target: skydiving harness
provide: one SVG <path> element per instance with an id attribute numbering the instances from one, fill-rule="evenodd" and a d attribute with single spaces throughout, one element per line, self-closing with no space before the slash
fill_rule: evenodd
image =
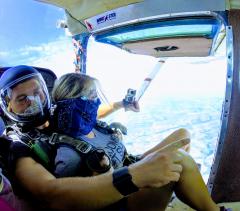
<path id="1" fill-rule="evenodd" d="M 85 161 L 85 163 L 87 166 L 88 170 L 91 170 L 91 174 L 93 172 L 102 173 L 107 172 L 111 167 L 111 159 L 103 149 L 94 147 L 94 146 L 83 140 L 79 137 L 76 139 L 69 136 L 57 133 L 53 133 L 50 138 L 49 140 L 49 144 L 55 146 L 63 144 L 63 145 L 67 145 L 76 150 L 82 157 Z M 109 161 L 108 165 L 101 165 L 100 162 L 103 158 L 105 156 L 107 157 Z"/>
<path id="2" fill-rule="evenodd" d="M 69 145 L 75 149 L 77 151 L 82 154 L 86 154 L 93 150 L 94 147 L 90 144 L 86 142 L 81 140 L 82 139 L 75 139 L 69 136 L 56 133 L 53 133 L 49 139 L 49 144 L 53 145 L 58 144 L 65 144 Z"/>
<path id="3" fill-rule="evenodd" d="M 10 137 L 14 140 L 18 141 L 28 146 L 34 154 L 46 168 L 51 168 L 52 164 L 52 157 L 53 149 L 62 144 L 67 145 L 76 150 L 85 160 L 88 168 L 93 171 L 100 173 L 107 172 L 111 167 L 111 160 L 102 148 L 97 148 L 80 138 L 76 139 L 69 136 L 57 133 L 52 133 L 50 136 L 46 134 L 42 133 L 37 129 L 34 129 L 26 132 L 22 131 L 17 125 L 12 125 L 7 127 L 7 132 Z M 114 124 L 114 128 L 111 127 L 106 123 L 98 120 L 95 129 L 102 133 L 111 135 L 111 139 L 117 139 L 116 132 L 117 131 L 119 132 L 123 126 L 120 124 Z M 141 159 L 139 156 L 134 156 L 125 152 L 125 156 L 123 161 L 123 165 L 129 165 Z M 102 159 L 105 154 L 109 160 L 109 166 L 101 166 L 99 163 Z M 118 129 L 118 125 L 120 125 Z"/>
<path id="4" fill-rule="evenodd" d="M 13 139 L 13 141 L 18 141 L 29 147 L 31 151 L 39 160 L 46 168 L 51 169 L 53 162 L 53 154 L 55 154 L 53 150 L 54 149 L 61 144 L 67 145 L 74 149 L 81 154 L 82 158 L 85 159 L 88 169 L 95 172 L 102 173 L 108 171 L 111 167 L 111 162 L 109 157 L 103 149 L 97 148 L 86 142 L 81 139 L 75 139 L 69 136 L 57 133 L 53 133 L 50 136 L 40 132 L 38 129 L 33 129 L 29 131 L 25 132 L 21 131 L 21 129 L 16 125 L 12 125 L 7 127 L 7 133 L 9 137 Z M 100 166 L 100 162 L 105 154 L 109 160 L 109 165 Z"/>
<path id="5" fill-rule="evenodd" d="M 105 122 L 98 120 L 97 121 L 97 125 L 96 123 L 95 129 L 105 134 L 111 134 L 111 138 L 114 139 L 119 139 L 118 135 L 121 134 L 127 135 L 127 129 L 125 126 L 118 122 L 114 122 L 109 125 Z M 125 153 L 123 161 L 123 166 L 129 166 L 129 165 L 138 161 L 141 160 L 141 155 L 133 155 L 126 152 L 128 151 L 125 151 Z M 118 140 L 121 141 L 121 140 L 122 139 Z"/>
<path id="6" fill-rule="evenodd" d="M 13 141 L 17 141 L 29 147 L 31 151 L 41 162 L 45 167 L 50 168 L 51 160 L 49 155 L 51 150 L 51 149 L 48 144 L 49 136 L 45 134 L 41 133 L 36 129 L 26 132 L 21 131 L 21 130 L 16 124 L 9 126 L 6 127 L 7 134 Z"/>

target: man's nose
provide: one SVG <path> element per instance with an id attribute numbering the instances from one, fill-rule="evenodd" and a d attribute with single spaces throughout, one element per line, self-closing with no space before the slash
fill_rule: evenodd
<path id="1" fill-rule="evenodd" d="M 34 102 L 35 98 L 34 96 L 27 96 L 27 101 L 30 106 L 33 102 Z"/>

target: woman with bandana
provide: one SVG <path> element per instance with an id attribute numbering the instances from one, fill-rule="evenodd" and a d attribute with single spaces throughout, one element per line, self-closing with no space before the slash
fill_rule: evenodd
<path id="1" fill-rule="evenodd" d="M 128 155 L 125 147 L 121 141 L 121 133 L 117 130 L 112 130 L 106 124 L 104 128 L 100 126 L 97 120 L 99 106 L 101 103 L 100 98 L 106 99 L 100 88 L 99 82 L 96 79 L 86 75 L 74 73 L 70 73 L 62 76 L 55 83 L 52 93 L 52 97 L 56 107 L 52 124 L 54 124 L 57 132 L 72 137 L 71 143 L 67 141 L 68 137 L 63 135 L 65 142 L 57 143 L 58 146 L 57 153 L 55 160 L 55 176 L 60 177 L 73 176 L 80 175 L 84 176 L 99 173 L 103 173 L 107 171 L 112 167 L 115 169 L 129 164 L 129 162 L 133 162 L 139 160 L 142 156 L 136 156 Z M 184 129 L 181 129 L 176 131 L 168 137 L 151 151 L 153 151 L 165 146 L 171 142 L 173 142 L 182 138 L 190 138 L 189 132 Z M 87 153 L 83 153 L 79 150 L 77 150 L 75 145 L 79 142 L 89 145 L 92 149 Z M 100 111 L 101 117 L 109 113 L 110 108 Z M 138 104 L 134 101 L 135 105 L 128 105 L 127 109 L 131 108 L 131 110 L 138 108 Z M 120 102 L 117 104 L 121 105 L 123 103 Z M 115 102 L 115 107 L 120 108 L 121 106 L 117 107 Z M 109 108 L 114 107 L 110 105 Z"/>
<path id="2" fill-rule="evenodd" d="M 65 142 L 57 143 L 58 146 L 57 153 L 55 160 L 55 175 L 58 177 L 74 176 L 79 175 L 83 176 L 106 172 L 112 167 L 117 168 L 122 167 L 126 152 L 126 150 L 120 139 L 121 134 L 106 126 L 102 128 L 97 121 L 97 115 L 99 106 L 101 102 L 99 97 L 100 95 L 99 86 L 97 80 L 89 76 L 76 73 L 70 73 L 62 76 L 60 79 L 56 81 L 53 89 L 52 96 L 53 100 L 56 105 L 56 108 L 54 112 L 52 125 L 54 124 L 57 133 L 64 134 Z M 85 153 L 74 146 L 79 143 L 87 147 L 92 149 Z M 72 137 L 71 144 L 68 140 L 70 138 L 65 135 Z"/>

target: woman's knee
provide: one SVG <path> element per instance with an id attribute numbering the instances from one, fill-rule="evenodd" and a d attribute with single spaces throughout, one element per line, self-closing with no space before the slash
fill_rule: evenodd
<path id="1" fill-rule="evenodd" d="M 193 158 L 188 154 L 190 153 L 188 153 L 182 149 L 179 149 L 178 152 L 182 157 L 181 163 L 179 164 L 181 164 L 183 168 L 183 172 L 185 170 L 193 170 L 198 169 L 197 165 Z"/>
<path id="2" fill-rule="evenodd" d="M 190 133 L 187 129 L 183 128 L 180 128 L 175 131 L 173 132 L 180 136 L 185 136 L 190 137 Z"/>

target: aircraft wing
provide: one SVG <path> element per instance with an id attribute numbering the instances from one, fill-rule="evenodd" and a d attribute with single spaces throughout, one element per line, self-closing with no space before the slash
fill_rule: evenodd
<path id="1" fill-rule="evenodd" d="M 143 0 L 92 0 L 67 0 L 69 1 L 63 0 L 35 0 L 37 1 L 52 4 L 59 7 L 66 9 L 77 19 L 80 20 L 85 20 L 85 19 L 96 15 L 110 10 L 138 2 L 142 2 Z"/>

